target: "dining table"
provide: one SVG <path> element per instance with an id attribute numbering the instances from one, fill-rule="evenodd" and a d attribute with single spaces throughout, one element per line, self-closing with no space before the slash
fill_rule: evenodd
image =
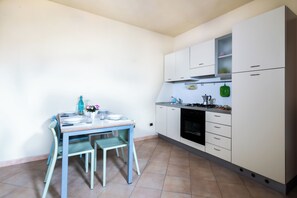
<path id="1" fill-rule="evenodd" d="M 105 133 L 109 131 L 124 130 L 128 130 L 128 147 L 127 176 L 127 183 L 131 185 L 132 181 L 133 155 L 133 140 L 135 121 L 126 118 L 114 119 L 108 119 L 108 117 L 104 119 L 100 119 L 98 115 L 93 119 L 86 116 L 82 116 L 82 122 L 69 124 L 69 123 L 64 124 L 65 117 L 79 116 L 75 114 L 68 114 L 66 115 L 62 113 L 58 115 L 61 132 L 63 137 L 62 146 L 62 165 L 61 188 L 61 197 L 66 198 L 68 191 L 68 153 L 69 139 L 71 136 L 84 135 L 96 134 Z"/>

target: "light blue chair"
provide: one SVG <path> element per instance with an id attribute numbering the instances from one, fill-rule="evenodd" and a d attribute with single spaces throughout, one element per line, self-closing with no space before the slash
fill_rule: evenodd
<path id="1" fill-rule="evenodd" d="M 118 136 L 109 137 L 109 138 L 100 139 L 96 140 L 94 144 L 95 156 L 94 167 L 95 165 L 95 173 L 97 169 L 97 146 L 101 149 L 103 150 L 103 171 L 102 186 L 104 187 L 106 184 L 106 165 L 107 151 L 109 150 L 116 149 L 117 153 L 117 157 L 118 155 L 119 157 L 117 149 L 120 148 L 122 149 L 123 160 L 125 161 L 125 155 L 124 157 L 123 147 L 127 147 L 128 145 L 128 131 L 126 130 L 122 130 L 118 131 Z M 133 153 L 136 167 L 138 175 L 140 175 L 140 172 L 138 163 L 137 156 L 134 143 L 133 141 Z"/>
<path id="2" fill-rule="evenodd" d="M 56 162 L 57 159 L 61 159 L 62 157 L 62 146 L 58 146 L 58 141 L 57 134 L 55 129 L 57 125 L 57 120 L 55 120 L 50 123 L 49 128 L 51 130 L 53 137 L 53 151 L 51 154 L 49 165 L 46 174 L 44 182 L 45 182 L 45 185 L 43 193 L 42 198 L 45 198 L 48 191 L 49 186 L 53 173 Z M 68 149 L 69 154 L 68 155 L 69 157 L 84 154 L 88 155 L 89 153 L 91 156 L 91 163 L 90 184 L 90 188 L 93 189 L 94 185 L 94 150 L 89 141 L 78 141 L 80 142 L 69 143 L 69 151 Z"/>
<path id="3" fill-rule="evenodd" d="M 57 135 L 58 145 L 62 145 L 62 137 L 60 128 L 59 123 L 56 116 L 52 116 L 51 121 L 57 121 L 57 126 L 56 124 L 55 130 Z M 72 142 L 85 141 L 89 140 L 89 136 L 87 135 L 82 135 L 78 136 L 72 136 L 69 138 L 69 142 L 72 143 Z M 54 141 L 51 146 L 47 161 L 47 165 L 49 165 L 51 158 L 54 146 Z M 86 174 L 88 171 L 88 164 L 89 158 L 88 160 L 88 156 L 86 153 L 85 158 L 85 168 Z M 80 158 L 82 158 L 82 155 L 80 155 Z"/>

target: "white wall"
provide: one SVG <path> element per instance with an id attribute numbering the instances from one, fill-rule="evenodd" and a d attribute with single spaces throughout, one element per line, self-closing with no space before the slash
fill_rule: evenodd
<path id="1" fill-rule="evenodd" d="M 50 144 L 50 133 L 47 129 L 50 116 L 68 110 L 75 110 L 79 95 L 82 95 L 90 103 L 98 104 L 104 109 L 123 114 L 136 121 L 135 137 L 139 137 L 154 134 L 154 127 L 149 127 L 149 123 L 154 121 L 154 104 L 163 80 L 163 54 L 167 53 L 173 49 L 173 38 L 107 19 L 45 0 L 1 0 L 0 5 L 0 86 L 1 94 L 0 101 L 1 107 L 0 121 L 0 164 L 12 160 L 26 157 L 42 155 L 48 153 Z"/>

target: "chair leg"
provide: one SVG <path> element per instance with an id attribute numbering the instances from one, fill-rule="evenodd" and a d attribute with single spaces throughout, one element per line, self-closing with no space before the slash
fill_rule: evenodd
<path id="1" fill-rule="evenodd" d="M 48 156 L 47 165 L 49 165 L 51 161 L 52 156 L 54 147 L 54 143 L 52 143 L 50 150 L 50 152 Z"/>
<path id="2" fill-rule="evenodd" d="M 135 148 L 134 141 L 133 144 L 133 151 L 135 163 L 138 175 L 142 174 L 140 172 L 140 171 L 138 163 L 138 160 Z"/>
<path id="3" fill-rule="evenodd" d="M 121 149 L 121 150 L 123 161 L 126 162 L 126 158 L 124 154 L 124 150 L 122 146 Z"/>
<path id="4" fill-rule="evenodd" d="M 46 197 L 48 190 L 49 186 L 53 173 L 57 158 L 58 157 L 54 156 L 51 161 L 46 174 L 45 181 L 46 183 L 43 191 L 42 198 L 46 198 Z"/>
<path id="5" fill-rule="evenodd" d="M 106 183 L 106 160 L 107 150 L 105 149 L 103 149 L 103 187 L 105 187 Z"/>
<path id="6" fill-rule="evenodd" d="M 94 146 L 94 172 L 98 171 L 97 170 L 97 145 L 95 141 Z"/>
<path id="7" fill-rule="evenodd" d="M 90 180 L 91 180 L 90 183 L 90 188 L 93 189 L 94 187 L 94 151 L 92 151 L 91 154 L 91 165 Z"/>
<path id="8" fill-rule="evenodd" d="M 88 158 L 89 154 L 87 152 L 85 155 L 85 172 L 88 173 L 88 160 L 89 162 Z"/>
<path id="9" fill-rule="evenodd" d="M 119 156 L 118 147 L 117 149 L 116 147 L 116 154 L 118 158 Z"/>

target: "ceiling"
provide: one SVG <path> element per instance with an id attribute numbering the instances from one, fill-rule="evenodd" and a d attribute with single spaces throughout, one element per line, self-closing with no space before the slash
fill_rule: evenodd
<path id="1" fill-rule="evenodd" d="M 140 27 L 146 29 L 170 36 L 176 36 L 191 29 L 228 12 L 245 4 L 253 0 L 51 0 L 58 3 L 105 17 Z"/>

